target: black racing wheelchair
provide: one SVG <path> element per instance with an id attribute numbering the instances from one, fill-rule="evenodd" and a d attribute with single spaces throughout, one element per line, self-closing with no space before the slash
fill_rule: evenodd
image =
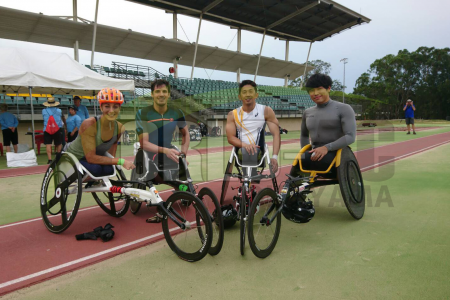
<path id="1" fill-rule="evenodd" d="M 132 171 L 131 180 L 138 183 L 133 185 L 134 188 L 143 189 L 149 188 L 149 184 L 165 184 L 171 186 L 174 190 L 175 195 L 181 191 L 186 192 L 201 200 L 209 213 L 212 224 L 212 244 L 209 250 L 209 255 L 216 255 L 221 251 L 224 239 L 224 229 L 222 213 L 218 200 L 213 191 L 207 187 L 204 187 L 198 191 L 190 176 L 185 154 L 179 155 L 179 163 L 176 163 L 165 156 L 161 154 L 153 154 L 153 157 L 149 157 L 150 153 L 140 148 L 137 153 L 134 161 L 136 168 Z M 130 204 L 130 210 L 133 214 L 137 214 L 141 207 L 142 202 L 132 200 Z M 157 213 L 156 216 L 148 219 L 147 222 L 152 223 L 161 221 L 161 216 Z M 187 207 L 189 203 L 182 202 Z M 172 147 L 178 150 L 174 145 Z"/>
<path id="2" fill-rule="evenodd" d="M 164 202 L 151 182 L 146 182 L 149 191 L 132 187 L 142 183 L 140 182 L 127 180 L 120 166 L 114 166 L 112 174 L 96 177 L 80 164 L 77 158 L 72 154 L 63 152 L 49 166 L 45 174 L 40 195 L 40 202 L 41 214 L 45 225 L 51 233 L 60 233 L 66 230 L 73 222 L 77 214 L 83 193 L 91 193 L 98 205 L 111 216 L 121 217 L 127 212 L 131 201 L 140 203 L 145 202 L 147 206 L 156 207 L 161 220 L 164 236 L 171 249 L 181 258 L 187 261 L 198 261 L 208 254 L 212 243 L 213 233 L 211 217 L 202 201 L 193 194 L 181 191 L 173 194 Z"/>
<path id="3" fill-rule="evenodd" d="M 270 175 L 262 174 L 264 162 L 270 162 L 266 145 L 265 155 L 256 154 L 251 158 L 244 158 L 251 163 L 242 164 L 234 149 L 228 163 L 222 187 L 221 204 L 224 200 L 230 177 L 238 177 L 243 185 L 239 194 L 232 199 L 236 201 L 238 209 L 234 214 L 241 223 L 241 254 L 244 255 L 245 241 L 245 228 L 248 227 L 248 240 L 253 253 L 260 258 L 268 257 L 275 247 L 280 233 L 282 215 L 287 219 L 296 223 L 307 223 L 315 216 L 315 210 L 313 204 L 308 198 L 308 194 L 312 193 L 312 189 L 321 186 L 339 184 L 342 196 L 348 211 L 357 221 L 363 217 L 365 208 L 365 197 L 363 180 L 357 160 L 349 147 L 330 152 L 320 161 L 312 162 L 310 152 L 311 144 L 302 148 L 294 160 L 291 172 L 279 191 L 275 177 L 269 165 Z M 252 181 L 257 181 L 266 178 L 272 178 L 273 188 L 264 188 L 254 197 L 248 191 Z M 234 157 L 238 162 L 236 166 L 240 174 L 232 174 Z M 223 212 L 225 218 L 234 213 Z M 242 173 L 240 167 L 247 172 Z"/>

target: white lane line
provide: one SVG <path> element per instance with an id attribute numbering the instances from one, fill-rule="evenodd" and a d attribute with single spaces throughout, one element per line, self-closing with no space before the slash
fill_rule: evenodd
<path id="1" fill-rule="evenodd" d="M 436 147 L 449 143 L 450 141 L 446 141 L 438 144 L 434 145 L 418 150 L 396 157 L 393 158 L 379 163 L 373 164 L 373 165 L 362 168 L 361 167 L 361 171 L 362 171 L 374 168 L 378 166 L 381 166 L 389 163 L 395 161 L 402 159 L 402 158 L 410 156 Z"/>
<path id="2" fill-rule="evenodd" d="M 14 226 L 32 222 L 42 220 L 41 216 L 37 218 L 31 219 L 14 223 L 12 223 L 0 226 L 0 230 L 1 229 Z M 373 150 L 384 147 L 401 143 L 403 143 L 425 138 L 429 137 L 431 136 L 416 138 L 413 140 L 403 141 L 385 145 L 380 146 L 372 148 L 355 151 L 353 153 L 357 153 L 365 151 Z M 196 185 L 202 185 L 223 180 L 224 179 L 220 178 L 218 179 L 194 184 Z M 91 207 L 84 208 L 78 210 L 78 213 L 81 212 L 93 209 L 101 208 L 98 206 L 93 206 Z M 167 189 L 169 190 L 161 191 L 160 194 L 165 193 L 172 191 L 172 189 Z M 376 165 L 372 165 L 361 169 L 362 170 L 373 167 Z M 287 164 L 289 165 L 280 166 L 280 168 L 284 168 L 290 166 L 291 166 L 291 164 Z M 447 132 L 446 133 L 436 134 L 438 135 L 445 134 L 449 133 Z M 377 165 L 383 164 L 383 162 L 381 162 Z M 434 146 L 429 146 L 432 147 Z M 407 155 L 409 154 L 404 154 Z M 52 217 L 54 216 L 49 216 Z"/>
<path id="3" fill-rule="evenodd" d="M 18 283 L 43 275 L 47 274 L 54 271 L 86 261 L 90 259 L 98 257 L 130 246 L 152 239 L 159 236 L 163 234 L 163 232 L 159 232 L 150 236 L 145 237 L 132 242 L 131 242 L 106 250 L 66 263 L 35 273 L 19 278 L 0 284 L 0 289 Z M 406 154 L 390 160 L 388 161 L 395 161 L 407 156 L 410 156 L 416 153 L 425 151 L 425 150 L 439 146 L 450 142 L 450 141 L 446 141 L 429 147 Z M 377 166 L 384 163 L 382 162 L 360 169 L 362 170 Z M 169 231 L 177 230 L 179 228 L 173 228 Z M 213 180 L 216 181 L 223 179 Z M 210 182 L 205 182 L 205 184 Z"/>
<path id="4" fill-rule="evenodd" d="M 4 288 L 8 286 L 22 282 L 43 275 L 77 264 L 112 252 L 131 246 L 153 239 L 159 236 L 163 235 L 163 231 L 158 233 L 154 234 L 134 241 L 106 250 L 87 256 L 47 269 L 22 277 L 9 281 L 0 284 L 0 289 Z M 175 227 L 171 229 L 168 231 L 170 232 L 180 229 L 177 227 Z"/>

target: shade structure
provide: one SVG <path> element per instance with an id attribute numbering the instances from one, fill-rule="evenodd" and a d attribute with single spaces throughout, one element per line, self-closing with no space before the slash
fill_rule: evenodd
<path id="1" fill-rule="evenodd" d="M 101 75 L 83 66 L 64 53 L 56 53 L 14 48 L 0 48 L 0 85 L 3 93 L 28 93 L 31 86 L 34 93 L 57 94 L 67 94 L 92 95 L 101 89 L 108 87 L 128 91 L 134 91 L 134 80 L 123 80 L 111 78 Z"/>
<path id="2" fill-rule="evenodd" d="M 79 44 L 79 49 L 92 50 L 93 23 L 75 22 L 61 18 L 55 17 L 2 7 L 0 7 L 0 38 L 52 45 L 72 48 L 76 40 Z M 177 40 L 165 38 L 98 24 L 96 36 L 96 52 L 118 55 L 171 63 L 179 56 L 178 64 L 189 66 L 193 64 L 195 44 Z M 258 56 L 236 51 L 232 51 L 204 45 L 199 45 L 197 50 L 196 67 L 223 71 L 236 72 L 240 67 L 241 73 L 255 74 Z M 306 65 L 262 56 L 257 75 L 278 78 L 283 78 L 288 74 L 291 79 L 302 76 Z"/>

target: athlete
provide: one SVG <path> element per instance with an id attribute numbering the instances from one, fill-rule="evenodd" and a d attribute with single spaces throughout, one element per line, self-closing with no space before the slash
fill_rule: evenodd
<path id="1" fill-rule="evenodd" d="M 116 157 L 117 144 L 125 128 L 116 120 L 120 112 L 120 108 L 124 101 L 122 93 L 119 90 L 111 88 L 105 88 L 98 93 L 97 98 L 102 114 L 101 116 L 88 118 L 82 122 L 77 138 L 71 143 L 66 146 L 66 151 L 76 156 L 81 164 L 95 177 L 99 177 L 113 174 L 113 165 L 121 165 L 128 170 L 135 168 L 134 164 L 130 161 Z M 111 154 L 114 158 L 106 157 L 107 152 Z"/>
<path id="2" fill-rule="evenodd" d="M 310 97 L 317 105 L 305 110 L 303 116 L 301 126 L 300 144 L 301 148 L 311 143 L 312 149 L 307 156 L 314 162 L 324 159 L 331 162 L 335 155 L 337 150 L 345 147 L 351 144 L 355 141 L 356 133 L 356 121 L 353 109 L 347 104 L 341 103 L 330 99 L 330 93 L 332 81 L 329 76 L 322 74 L 315 74 L 309 78 L 306 84 Z M 299 171 L 299 163 L 291 168 L 291 175 L 298 175 Z"/>
<path id="3" fill-rule="evenodd" d="M 150 152 L 150 158 L 156 163 L 160 165 L 168 166 L 179 163 L 179 155 L 182 154 L 186 155 L 189 147 L 189 133 L 187 128 L 184 113 L 179 109 L 175 109 L 168 106 L 168 100 L 170 96 L 170 84 L 167 80 L 157 79 L 151 85 L 151 94 L 153 98 L 153 105 L 140 110 L 136 113 L 136 129 L 141 147 L 146 151 Z M 173 133 L 178 125 L 182 138 L 181 152 L 177 150 L 171 145 Z"/>
<path id="4" fill-rule="evenodd" d="M 278 169 L 278 164 L 277 160 L 280 147 L 280 137 L 279 124 L 274 112 L 270 107 L 256 103 L 258 96 L 256 83 L 250 80 L 243 80 L 239 86 L 239 98 L 242 102 L 242 106 L 230 112 L 227 117 L 226 131 L 228 142 L 236 148 L 245 148 L 249 154 L 256 154 L 258 149 L 264 152 L 265 139 L 264 141 L 265 126 L 268 125 L 270 131 L 273 136 L 273 154 L 271 160 L 272 171 L 276 173 Z"/>

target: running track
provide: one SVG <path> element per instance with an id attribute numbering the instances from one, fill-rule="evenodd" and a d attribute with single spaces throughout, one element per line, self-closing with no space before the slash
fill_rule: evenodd
<path id="1" fill-rule="evenodd" d="M 40 218 L 33 219 L 0 226 L 0 247 L 1 251 L 0 264 L 2 268 L 0 275 L 0 296 L 13 291 L 86 266 L 163 239 L 161 224 L 148 224 L 144 221 L 152 214 L 143 208 L 136 216 L 130 213 L 119 219 L 110 217 L 99 208 L 95 206 L 80 210 L 74 222 L 68 230 L 58 235 L 48 232 Z M 362 171 L 366 171 L 442 145 L 450 142 L 450 132 L 427 137 L 417 138 L 409 141 L 401 142 L 360 151 L 356 153 Z M 116 235 L 112 241 L 105 243 L 98 241 L 76 241 L 73 235 L 89 231 L 98 226 L 103 226 L 110 222 L 115 226 Z M 218 196 L 221 186 L 221 179 L 199 184 L 199 189 L 207 184 Z M 278 176 L 279 183 L 289 171 L 290 166 L 283 166 Z M 161 192 L 162 197 L 167 198 L 170 191 Z M 230 201 L 232 193 L 228 191 L 226 200 Z M 260 185 L 259 189 L 269 184 L 267 182 Z M 89 195 L 85 195 L 84 201 L 90 199 Z"/>
<path id="2" fill-rule="evenodd" d="M 0 178 L 9 178 L 13 177 L 29 175 L 44 174 L 48 167 L 48 165 L 41 165 L 37 166 L 21 168 L 7 169 L 0 170 Z M 191 149 L 187 152 L 189 156 L 202 154 L 210 154 L 232 150 L 232 146 L 227 146 L 223 147 L 216 147 L 196 149 Z M 374 128 L 372 129 L 365 129 L 357 132 L 357 135 L 362 135 L 371 134 L 379 132 L 385 132 Z M 281 141 L 282 145 L 290 144 L 299 143 L 299 139 L 290 139 Z M 425 127 L 421 128 L 416 128 L 416 131 L 422 131 L 440 128 L 441 127 Z M 134 160 L 134 157 L 124 157 L 130 160 Z M 271 146 L 273 142 L 267 142 L 268 145 Z"/>

